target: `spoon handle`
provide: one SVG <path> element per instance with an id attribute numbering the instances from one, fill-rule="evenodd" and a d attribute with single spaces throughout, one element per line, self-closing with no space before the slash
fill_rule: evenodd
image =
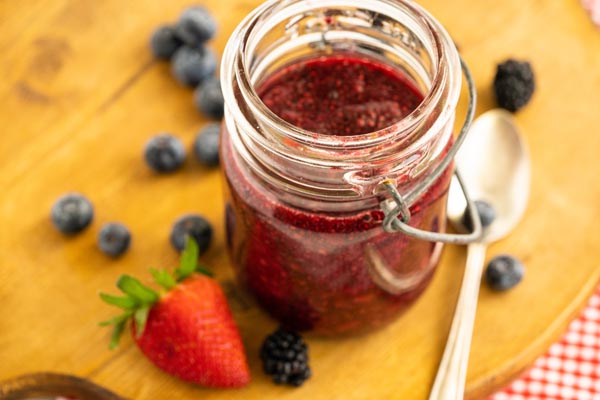
<path id="1" fill-rule="evenodd" d="M 484 264 L 486 245 L 478 242 L 469 245 L 465 270 L 460 293 L 446 347 L 428 400 L 456 400 L 463 399 L 469 355 L 481 278 Z"/>

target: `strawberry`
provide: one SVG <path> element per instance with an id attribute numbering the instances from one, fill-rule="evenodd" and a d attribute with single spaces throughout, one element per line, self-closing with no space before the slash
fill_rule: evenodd
<path id="1" fill-rule="evenodd" d="M 135 342 L 148 359 L 161 369 L 183 380 L 205 386 L 226 388 L 243 386 L 249 383 L 250 375 L 240 335 L 234 322 L 224 294 L 220 286 L 209 276 L 204 268 L 197 265 L 198 247 L 193 239 L 188 238 L 179 266 L 173 275 L 165 270 L 151 270 L 155 279 L 164 290 L 161 294 L 141 284 L 137 279 L 124 275 L 119 278 L 117 286 L 126 296 L 117 296 L 101 293 L 101 298 L 106 302 L 124 309 L 124 314 L 100 324 L 114 326 L 110 348 L 117 347 L 120 336 L 129 322 Z"/>

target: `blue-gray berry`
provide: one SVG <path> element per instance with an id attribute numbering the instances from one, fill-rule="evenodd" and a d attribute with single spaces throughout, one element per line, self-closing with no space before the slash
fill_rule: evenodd
<path id="1" fill-rule="evenodd" d="M 199 255 L 202 255 L 209 247 L 211 243 L 213 232 L 211 224 L 202 216 L 194 214 L 188 214 L 178 219 L 173 225 L 170 237 L 171 244 L 173 245 L 176 250 L 181 251 L 185 248 L 186 237 L 189 236 L 196 241 L 199 249 Z"/>
<path id="2" fill-rule="evenodd" d="M 220 79 L 213 77 L 206 80 L 198 86 L 195 92 L 194 97 L 195 104 L 198 110 L 206 116 L 210 118 L 219 119 L 223 118 L 224 112 L 224 97 L 221 88 Z"/>
<path id="3" fill-rule="evenodd" d="M 101 229 L 98 236 L 98 245 L 101 251 L 112 257 L 117 257 L 121 255 L 129 248 L 131 240 L 131 235 L 128 229 L 125 225 L 118 223 L 106 223 Z"/>
<path id="4" fill-rule="evenodd" d="M 492 205 L 485 201 L 481 200 L 475 200 L 474 203 L 476 209 L 479 216 L 482 228 L 486 228 L 492 224 L 496 217 L 496 212 Z M 468 210 L 466 210 L 463 216 L 463 225 L 468 231 L 472 231 L 473 227 L 471 219 L 469 215 Z"/>
<path id="5" fill-rule="evenodd" d="M 219 165 L 219 144 L 221 128 L 221 124 L 217 123 L 213 123 L 208 125 L 199 131 L 194 142 L 194 152 L 199 162 L 207 166 L 215 166 Z"/>
<path id="6" fill-rule="evenodd" d="M 151 49 L 155 57 L 165 60 L 169 60 L 177 50 L 183 43 L 181 39 L 177 36 L 174 28 L 170 26 L 161 26 L 153 32 L 150 43 Z"/>
<path id="7" fill-rule="evenodd" d="M 522 280 L 524 273 L 524 265 L 517 259 L 510 255 L 498 255 L 489 262 L 485 272 L 485 279 L 489 286 L 494 290 L 503 291 L 510 289 L 517 285 Z"/>
<path id="8" fill-rule="evenodd" d="M 176 137 L 170 134 L 166 133 L 164 134 L 160 134 L 150 139 L 146 145 L 144 155 L 147 163 L 154 171 L 161 173 L 168 173 L 176 170 L 185 162 L 185 148 L 182 142 Z"/>
<path id="9" fill-rule="evenodd" d="M 205 7 L 199 6 L 195 6 L 187 9 L 182 13 L 177 23 L 176 28 L 178 36 L 188 44 L 194 46 L 199 46 L 215 36 L 217 29 L 217 23 L 209 11 Z"/>
<path id="10" fill-rule="evenodd" d="M 69 235 L 78 233 L 85 229 L 92 221 L 94 215 L 92 203 L 85 197 L 78 193 L 68 193 L 57 200 L 53 206 L 51 212 L 51 219 L 56 228 L 61 232 Z"/>
<path id="11" fill-rule="evenodd" d="M 172 72 L 175 78 L 181 83 L 185 85 L 194 87 L 214 74 L 217 67 L 217 57 L 212 49 L 205 47 L 192 47 L 185 45 L 177 50 L 173 56 L 172 61 Z"/>

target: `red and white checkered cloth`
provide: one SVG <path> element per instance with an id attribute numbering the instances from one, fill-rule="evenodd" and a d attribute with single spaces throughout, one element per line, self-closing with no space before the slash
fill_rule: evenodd
<path id="1" fill-rule="evenodd" d="M 568 330 L 559 342 L 552 345 L 547 353 L 538 359 L 526 375 L 513 382 L 508 388 L 491 396 L 488 400 L 600 400 L 600 286 L 578 319 L 570 324 Z"/>
<path id="2" fill-rule="evenodd" d="M 600 26 L 600 0 L 581 0 L 583 7 L 587 10 L 591 17 L 595 25 Z"/>

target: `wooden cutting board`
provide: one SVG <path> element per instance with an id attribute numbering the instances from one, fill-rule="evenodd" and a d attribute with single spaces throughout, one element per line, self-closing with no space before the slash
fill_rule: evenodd
<path id="1" fill-rule="evenodd" d="M 314 377 L 300 389 L 274 386 L 262 373 L 257 354 L 259 343 L 276 325 L 235 288 L 224 246 L 220 171 L 204 169 L 191 159 L 173 176 L 154 176 L 143 163 L 141 155 L 144 142 L 157 131 L 173 131 L 190 145 L 197 130 L 207 122 L 193 109 L 191 92 L 172 80 L 168 64 L 152 61 L 147 40 L 155 26 L 174 20 L 187 1 L 122 1 L 30 0 L 0 2 L 0 189 L 0 380 L 35 371 L 65 372 L 87 377 L 133 399 L 195 398 L 200 399 L 425 399 L 443 350 L 463 270 L 464 249 L 448 246 L 434 281 L 422 298 L 392 326 L 369 336 L 340 340 L 309 339 Z M 600 275 L 600 176 L 597 171 L 600 166 L 600 32 L 594 29 L 577 1 L 458 1 L 424 0 L 423 5 L 439 18 L 456 40 L 478 83 L 480 113 L 494 106 L 490 86 L 496 62 L 512 56 L 531 60 L 536 72 L 538 88 L 530 105 L 516 116 L 531 150 L 533 182 L 529 211 L 512 236 L 490 248 L 489 255 L 507 251 L 521 257 L 528 267 L 525 281 L 505 295 L 482 290 L 468 375 L 468 398 L 481 398 L 509 382 L 555 341 L 595 287 Z M 115 280 L 122 272 L 147 277 L 148 266 L 174 266 L 177 258 L 167 241 L 173 219 L 192 211 L 202 213 L 214 224 L 217 238 L 204 261 L 212 266 L 227 290 L 246 346 L 253 374 L 253 384 L 240 391 L 206 390 L 177 381 L 151 366 L 127 337 L 117 351 L 108 351 L 109 332 L 96 324 L 115 312 L 98 300 L 97 291 L 114 291 Z M 95 203 L 96 217 L 90 229 L 75 238 L 63 238 L 49 223 L 49 209 L 58 195 L 73 190 L 84 192 Z M 113 261 L 100 254 L 94 244 L 101 223 L 117 220 L 126 223 L 133 232 L 133 248 L 121 259 Z M 235 25 L 260 2 L 256 0 L 204 1 L 217 17 L 222 28 L 213 45 L 220 52 Z"/>

